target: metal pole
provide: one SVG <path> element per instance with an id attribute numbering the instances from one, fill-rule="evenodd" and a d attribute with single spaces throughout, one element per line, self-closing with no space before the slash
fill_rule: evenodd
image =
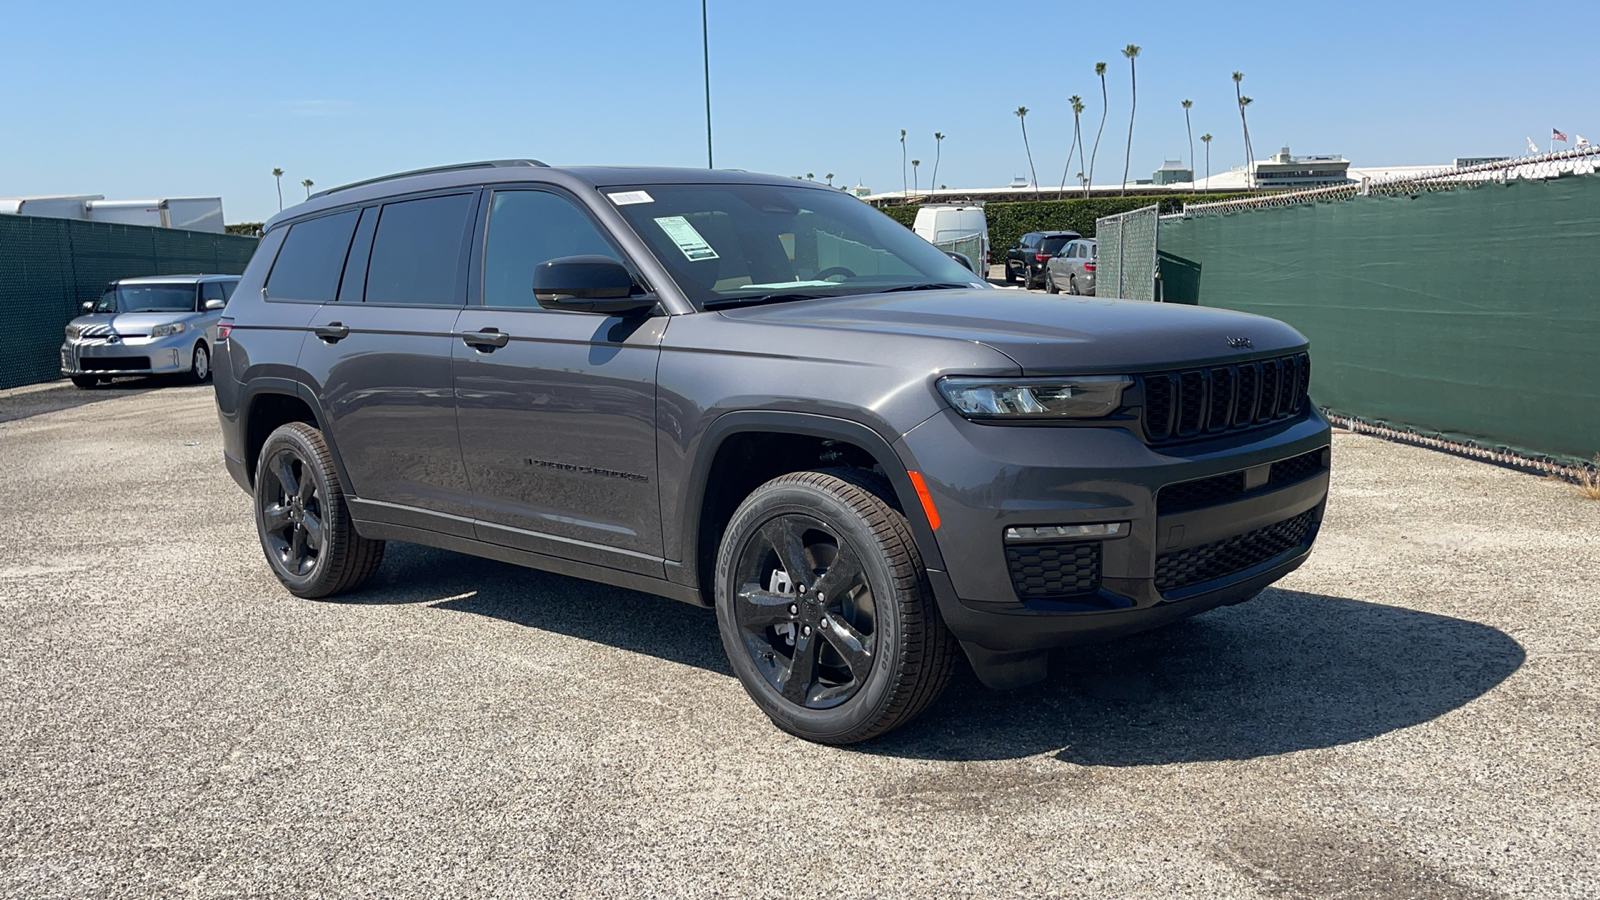
<path id="1" fill-rule="evenodd" d="M 707 0 L 702 0 L 702 19 L 703 47 L 706 112 L 708 169 L 714 168 L 712 149 L 711 99 L 709 80 L 709 44 L 708 33 Z"/>

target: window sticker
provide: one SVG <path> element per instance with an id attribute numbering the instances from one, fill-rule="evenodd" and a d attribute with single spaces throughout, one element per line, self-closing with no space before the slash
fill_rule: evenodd
<path id="1" fill-rule="evenodd" d="M 636 191 L 616 192 L 608 195 L 612 202 L 618 206 L 649 203 L 654 203 L 653 199 L 646 191 L 638 190 Z"/>
<path id="2" fill-rule="evenodd" d="M 659 217 L 654 220 L 690 261 L 701 261 L 719 258 L 717 253 L 684 216 L 671 216 Z"/>

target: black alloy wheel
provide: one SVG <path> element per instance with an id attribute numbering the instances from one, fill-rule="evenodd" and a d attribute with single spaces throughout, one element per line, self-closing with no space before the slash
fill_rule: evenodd
<path id="1" fill-rule="evenodd" d="M 789 474 L 767 482 L 745 499 L 728 525 L 718 555 L 715 586 L 719 629 L 734 671 L 753 700 L 781 729 L 815 742 L 845 745 L 878 736 L 911 720 L 935 700 L 950 678 L 957 650 L 932 597 L 908 522 L 892 504 L 893 492 L 882 478 L 860 470 L 831 469 Z"/>
<path id="2" fill-rule="evenodd" d="M 304 598 L 322 598 L 354 589 L 369 579 L 381 564 L 385 542 L 365 539 L 356 532 L 347 507 L 344 491 L 322 432 L 307 423 L 291 422 L 275 430 L 263 445 L 258 458 L 254 488 L 257 528 L 263 551 L 275 575 L 291 593 Z"/>

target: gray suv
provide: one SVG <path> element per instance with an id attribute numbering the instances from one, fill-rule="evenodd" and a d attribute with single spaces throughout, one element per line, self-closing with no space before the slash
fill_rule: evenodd
<path id="1" fill-rule="evenodd" d="M 1043 678 L 1049 649 L 1140 631 L 1250 598 L 1306 560 L 1322 519 L 1329 477 L 1329 426 L 1309 402 L 1306 339 L 1275 320 L 1213 309 L 997 291 L 908 230 L 851 196 L 820 185 L 729 171 L 553 167 L 506 160 L 398 175 L 327 191 L 271 220 L 218 333 L 215 386 L 229 472 L 253 496 L 258 533 L 270 568 L 293 595 L 320 598 L 356 589 L 378 570 L 388 539 L 434 545 L 713 607 L 732 668 L 754 701 L 781 729 L 837 745 L 873 738 L 907 722 L 934 702 L 963 654 L 986 685 L 1009 688 Z"/>

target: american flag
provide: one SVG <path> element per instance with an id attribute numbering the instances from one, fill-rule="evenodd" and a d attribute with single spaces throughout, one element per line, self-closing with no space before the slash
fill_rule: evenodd
<path id="1" fill-rule="evenodd" d="M 1568 142 L 1568 138 L 1566 134 L 1557 129 L 1553 128 L 1551 138 L 1552 141 Z"/>

